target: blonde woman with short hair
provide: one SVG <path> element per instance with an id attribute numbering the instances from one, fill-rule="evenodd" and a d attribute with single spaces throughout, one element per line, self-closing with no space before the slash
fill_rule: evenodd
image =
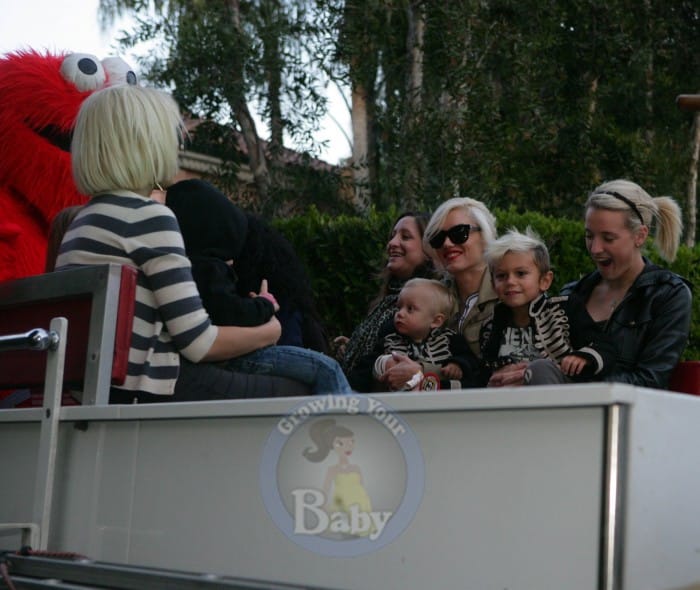
<path id="1" fill-rule="evenodd" d="M 136 306 L 127 378 L 123 386 L 112 388 L 110 402 L 119 403 L 189 400 L 306 393 L 305 388 L 291 380 L 255 375 L 241 375 L 207 362 L 226 360 L 275 343 L 280 336 L 280 325 L 275 317 L 258 327 L 214 326 L 202 306 L 175 216 L 169 208 L 149 198 L 151 191 L 170 185 L 178 170 L 178 149 L 183 136 L 183 126 L 178 107 L 172 97 L 158 90 L 129 85 L 107 87 L 86 98 L 78 114 L 71 148 L 73 172 L 78 190 L 91 196 L 69 227 L 60 246 L 56 268 L 112 263 L 134 266 L 138 271 Z"/>

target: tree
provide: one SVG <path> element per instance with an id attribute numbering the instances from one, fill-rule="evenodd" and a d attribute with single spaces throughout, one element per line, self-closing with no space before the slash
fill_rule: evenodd
<path id="1" fill-rule="evenodd" d="M 683 150 L 689 125 L 668 105 L 680 86 L 685 87 L 700 64 L 698 11 L 688 2 L 667 3 L 649 0 L 640 11 L 630 11 L 624 2 L 601 3 L 590 0 L 542 2 L 538 0 L 493 0 L 453 3 L 423 2 L 426 21 L 423 49 L 423 83 L 420 108 L 394 96 L 400 92 L 398 83 L 390 87 L 390 69 L 382 65 L 386 91 L 378 107 L 381 166 L 379 187 L 391 194 L 401 194 L 400 176 L 392 173 L 407 161 L 420 162 L 424 168 L 414 185 L 428 208 L 456 193 L 480 197 L 491 204 L 578 215 L 586 193 L 603 179 L 623 176 L 633 178 L 652 191 L 681 195 L 685 170 Z M 397 39 L 393 28 L 386 26 L 383 39 Z M 404 124 L 409 114 L 420 121 L 416 127 Z M 383 56 L 400 54 L 382 47 Z"/>
<path id="2" fill-rule="evenodd" d="M 143 42 L 156 43 L 161 51 L 150 53 L 141 58 L 141 66 L 153 82 L 172 89 L 180 104 L 195 116 L 228 124 L 242 133 L 262 210 L 274 211 L 281 182 L 276 172 L 282 167 L 280 160 L 285 134 L 308 140 L 313 135 L 306 130 L 316 124 L 325 110 L 325 99 L 319 91 L 320 83 L 308 73 L 319 73 L 301 44 L 295 45 L 296 35 L 302 32 L 308 37 L 313 28 L 302 3 L 286 4 L 278 0 L 228 1 L 204 0 L 100 0 L 100 13 L 107 23 L 116 15 L 127 12 L 137 15 L 137 27 L 120 40 L 127 49 Z M 270 140 L 268 145 L 261 140 L 250 106 L 251 102 L 261 105 L 270 127 Z"/>
<path id="3" fill-rule="evenodd" d="M 450 2 L 431 0 L 230 0 L 226 3 L 203 0 L 161 2 L 102 0 L 102 4 L 165 7 L 175 14 L 142 20 L 142 38 L 167 32 L 166 57 L 151 61 L 149 74 L 173 87 L 183 103 L 197 112 L 225 119 L 228 109 L 253 146 L 255 129 L 246 129 L 245 104 L 262 104 L 271 132 L 271 153 L 289 133 L 309 138 L 321 109 L 318 88 L 331 81 L 349 84 L 352 98 L 354 207 L 361 212 L 390 205 L 428 209 L 454 194 L 474 196 L 492 205 L 578 216 L 586 194 L 602 180 L 628 176 L 655 194 L 685 195 L 689 172 L 686 148 L 692 122 L 671 106 L 677 93 L 698 86 L 695 77 L 700 68 L 700 12 L 694 0 L 646 0 L 635 10 L 619 0 L 601 3 L 596 0 L 477 0 Z M 279 183 L 275 178 L 274 155 L 269 180 L 272 201 Z M 693 214 L 696 194 L 688 194 L 685 209 Z M 240 25 L 232 26 L 231 13 L 240 15 Z"/>

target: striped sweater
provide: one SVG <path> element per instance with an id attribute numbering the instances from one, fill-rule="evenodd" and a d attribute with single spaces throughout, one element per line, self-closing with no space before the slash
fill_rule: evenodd
<path id="1" fill-rule="evenodd" d="M 217 331 L 203 307 L 191 273 L 191 268 L 175 216 L 169 208 L 150 199 L 128 191 L 115 191 L 93 197 L 78 214 L 63 239 L 57 260 L 56 268 L 111 263 L 134 266 L 138 269 L 135 313 L 126 382 L 120 387 L 129 391 L 165 395 L 173 393 L 179 370 L 180 354 L 192 362 L 199 362 L 208 351 L 216 338 Z"/>

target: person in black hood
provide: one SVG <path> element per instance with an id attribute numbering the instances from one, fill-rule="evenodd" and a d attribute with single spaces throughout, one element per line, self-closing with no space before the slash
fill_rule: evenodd
<path id="1" fill-rule="evenodd" d="M 278 300 L 280 308 L 276 315 L 282 326 L 282 333 L 278 344 L 293 345 L 313 349 L 326 354 L 330 353 L 329 341 L 316 306 L 309 276 L 304 265 L 291 244 L 285 237 L 262 217 L 246 211 L 248 230 L 239 259 L 235 265 L 238 281 L 238 294 L 244 295 L 257 290 L 263 278 L 267 280 L 268 287 Z"/>
<path id="2" fill-rule="evenodd" d="M 238 286 L 239 281 L 235 269 L 242 257 L 251 223 L 247 214 L 210 183 L 199 179 L 188 179 L 173 184 L 167 190 L 165 203 L 174 212 L 184 239 L 186 252 L 192 264 L 192 273 L 204 306 L 214 322 L 219 325 L 254 326 L 267 322 L 281 308 L 275 297 L 268 290 L 267 279 L 262 275 L 259 285 L 242 294 Z M 227 366 L 232 369 L 250 373 L 259 373 L 292 378 L 310 386 L 313 393 L 351 393 L 351 389 L 338 363 L 327 355 L 300 346 L 276 345 L 227 361 Z"/>
<path id="3" fill-rule="evenodd" d="M 259 298 L 248 301 L 249 294 L 258 291 L 264 279 L 279 303 L 277 317 L 282 326 L 282 334 L 278 344 L 300 346 L 328 354 L 329 350 L 328 340 L 316 308 L 307 272 L 292 245 L 285 237 L 262 218 L 240 208 L 209 183 L 196 179 L 178 182 L 170 188 L 168 205 L 174 210 L 181 226 L 190 258 L 196 257 L 198 263 L 195 270 L 200 276 L 194 278 L 205 290 L 211 314 L 236 325 L 257 325 L 272 315 L 272 308 Z M 238 305 L 231 305 L 233 289 L 245 300 Z M 194 193 L 206 195 L 199 200 L 190 198 Z M 233 260 L 235 264 L 224 267 L 222 261 Z"/>
<path id="4" fill-rule="evenodd" d="M 169 187 L 166 194 L 166 204 L 175 214 L 183 236 L 187 255 L 192 263 L 192 272 L 205 308 L 216 324 L 224 325 L 255 326 L 267 322 L 275 312 L 273 301 L 263 288 L 258 297 L 240 297 L 237 288 L 238 278 L 232 265 L 239 260 L 248 230 L 248 223 L 246 213 L 231 202 L 228 198 L 209 183 L 195 178 L 178 182 Z"/>

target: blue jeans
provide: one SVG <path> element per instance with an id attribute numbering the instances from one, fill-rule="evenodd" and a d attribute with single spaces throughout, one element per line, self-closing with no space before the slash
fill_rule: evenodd
<path id="1" fill-rule="evenodd" d="M 228 367 L 239 372 L 270 375 L 290 378 L 310 386 L 313 395 L 338 394 L 349 394 L 353 392 L 338 362 L 328 356 L 316 351 L 295 346 L 276 345 L 267 347 L 233 359 L 227 362 Z"/>

